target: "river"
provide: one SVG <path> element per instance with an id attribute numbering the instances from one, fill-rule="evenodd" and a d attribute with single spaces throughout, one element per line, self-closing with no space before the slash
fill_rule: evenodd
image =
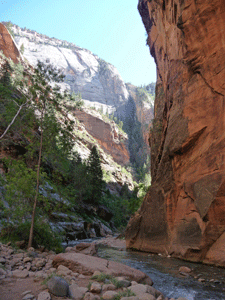
<path id="1" fill-rule="evenodd" d="M 173 298 L 184 297 L 189 300 L 225 300 L 225 269 L 202 264 L 192 263 L 172 258 L 168 258 L 157 255 L 148 254 L 148 253 L 128 251 L 121 251 L 114 249 L 100 246 L 98 251 L 98 255 L 103 258 L 119 262 L 143 271 L 153 280 L 155 288 L 161 291 L 166 297 Z M 186 266 L 192 269 L 192 275 L 187 277 L 180 275 L 178 271 L 180 266 Z M 204 280 L 204 282 L 198 282 L 199 277 Z"/>

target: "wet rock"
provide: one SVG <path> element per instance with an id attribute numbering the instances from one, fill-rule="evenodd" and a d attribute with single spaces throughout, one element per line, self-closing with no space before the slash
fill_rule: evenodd
<path id="1" fill-rule="evenodd" d="M 62 296 L 60 297 L 67 296 L 69 292 L 69 285 L 63 278 L 54 276 L 48 281 L 47 285 L 49 290 L 53 295 L 58 296 Z"/>

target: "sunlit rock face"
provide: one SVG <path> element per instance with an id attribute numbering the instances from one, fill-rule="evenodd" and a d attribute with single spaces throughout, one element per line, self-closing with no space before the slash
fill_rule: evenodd
<path id="1" fill-rule="evenodd" d="M 104 151 L 106 153 L 112 156 L 113 160 L 117 163 L 123 166 L 128 164 L 130 160 L 130 157 L 128 149 L 128 138 L 126 134 L 119 132 L 118 128 L 114 122 L 115 121 L 108 122 L 104 121 L 99 114 L 94 111 L 91 113 L 89 109 L 85 109 L 85 111 L 76 110 L 73 112 L 74 116 L 78 119 L 81 124 L 85 126 L 86 131 L 96 140 Z"/>
<path id="2" fill-rule="evenodd" d="M 7 58 L 11 58 L 12 59 L 14 63 L 18 63 L 20 56 L 20 55 L 19 51 L 10 34 L 6 28 L 1 22 L 0 24 L 0 31 L 1 35 L 0 44 L 0 49 Z"/>
<path id="3" fill-rule="evenodd" d="M 37 61 L 39 60 L 45 63 L 50 63 L 58 68 L 62 69 L 66 77 L 64 87 L 67 88 L 76 93 L 81 92 L 82 98 L 93 102 L 99 102 L 108 106 L 109 113 L 126 103 L 128 99 L 128 92 L 124 83 L 117 69 L 112 65 L 99 58 L 99 57 L 88 50 L 77 46 L 71 43 L 54 38 L 50 38 L 46 36 L 30 30 L 26 30 L 14 25 L 13 29 L 15 36 L 15 40 L 19 48 L 24 44 L 24 56 L 32 65 L 36 65 Z"/>
<path id="4" fill-rule="evenodd" d="M 225 266 L 225 137 L 225 29 L 225 2 L 221 0 L 200 1 L 188 0 L 165 0 L 157 1 L 140 0 L 138 7 L 148 35 L 147 41 L 157 66 L 157 81 L 153 131 L 150 136 L 151 150 L 151 159 L 152 185 L 140 209 L 130 221 L 126 231 L 126 239 L 127 247 L 152 252 L 169 254 L 190 260 L 207 262 Z"/>

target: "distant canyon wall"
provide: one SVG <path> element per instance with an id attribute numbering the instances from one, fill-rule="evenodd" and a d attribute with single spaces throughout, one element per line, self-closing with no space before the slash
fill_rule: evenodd
<path id="1" fill-rule="evenodd" d="M 149 252 L 164 253 L 194 261 L 201 261 L 225 266 L 225 98 L 225 2 L 221 0 L 139 0 L 138 8 L 148 35 L 147 42 L 157 65 L 157 77 L 156 96 L 153 127 L 150 135 L 152 184 L 140 209 L 130 221 L 126 231 L 126 239 L 127 247 Z"/>

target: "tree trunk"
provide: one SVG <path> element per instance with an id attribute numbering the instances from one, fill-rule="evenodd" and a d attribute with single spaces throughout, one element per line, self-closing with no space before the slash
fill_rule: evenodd
<path id="1" fill-rule="evenodd" d="M 43 137 L 43 121 L 44 109 L 42 110 L 41 119 L 41 138 L 40 142 L 39 155 L 37 171 L 37 181 L 35 197 L 34 202 L 32 216 L 30 231 L 29 237 L 28 248 L 32 247 L 33 236 L 34 224 L 36 208 L 37 204 L 37 200 L 39 191 L 39 184 L 41 160 L 42 151 Z"/>

